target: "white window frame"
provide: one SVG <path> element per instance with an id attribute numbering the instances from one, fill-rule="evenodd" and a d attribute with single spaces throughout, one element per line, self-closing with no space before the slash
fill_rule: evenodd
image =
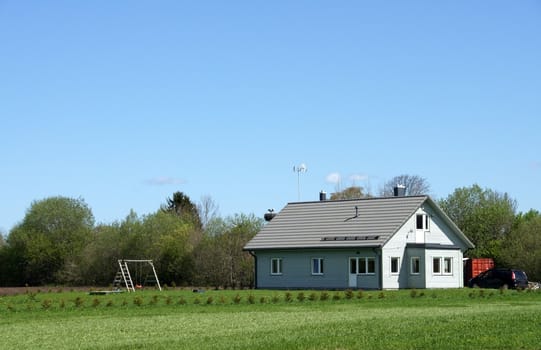
<path id="1" fill-rule="evenodd" d="M 374 257 L 361 257 L 357 258 L 357 273 L 360 275 L 375 275 L 376 267 L 376 261 Z M 372 262 L 373 267 L 373 271 L 370 271 L 369 266 L 370 266 L 369 262 Z M 361 261 L 364 261 L 364 270 L 362 269 L 361 268 Z"/>
<path id="2" fill-rule="evenodd" d="M 433 275 L 453 275 L 453 257 L 445 256 L 439 256 L 441 257 L 434 256 L 432 262 L 432 271 Z M 439 270 L 438 272 L 434 271 L 434 261 L 438 261 Z"/>
<path id="3" fill-rule="evenodd" d="M 274 276 L 281 275 L 283 274 L 283 259 L 281 258 L 271 258 L 270 270 L 270 274 Z M 276 272 L 275 269 L 275 265 L 276 267 Z M 275 264 L 276 262 L 276 266 Z"/>
<path id="4" fill-rule="evenodd" d="M 311 271 L 312 275 L 323 275 L 324 273 L 324 259 L 322 258 L 312 258 L 311 261 Z"/>
<path id="5" fill-rule="evenodd" d="M 400 257 L 390 257 L 390 271 L 391 275 L 398 275 L 400 270 Z M 393 271 L 393 261 L 396 261 L 396 271 Z"/>
<path id="6" fill-rule="evenodd" d="M 411 257 L 410 274 L 413 275 L 419 275 L 420 273 L 420 265 L 421 261 L 420 257 L 416 256 L 417 257 Z M 417 271 L 416 272 L 414 268 L 415 266 L 417 267 Z M 415 265 L 414 261 L 418 262 Z"/>

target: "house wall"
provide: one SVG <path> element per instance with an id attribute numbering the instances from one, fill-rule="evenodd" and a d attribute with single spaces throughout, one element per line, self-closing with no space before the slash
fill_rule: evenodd
<path id="1" fill-rule="evenodd" d="M 357 289 L 379 289 L 379 257 L 373 249 L 362 249 L 305 250 L 278 250 L 256 251 L 257 263 L 257 288 L 265 289 L 349 289 L 349 257 L 375 257 L 376 271 L 374 275 L 357 275 Z M 312 258 L 324 258 L 324 273 L 320 275 L 312 275 Z M 271 262 L 272 258 L 282 258 L 282 275 L 271 275 Z"/>
<path id="2" fill-rule="evenodd" d="M 424 266 L 426 273 L 426 288 L 459 288 L 463 287 L 463 253 L 459 250 L 448 250 L 444 249 L 440 250 L 435 249 L 426 250 L 425 257 L 426 257 Z M 433 269 L 433 258 L 452 258 L 452 270 L 450 274 L 441 273 L 435 273 Z M 443 270 L 443 265 L 439 267 Z"/>
<path id="3" fill-rule="evenodd" d="M 462 241 L 454 234 L 452 230 L 433 210 L 429 205 L 424 205 L 414 213 L 382 248 L 382 289 L 414 288 L 455 288 L 463 286 L 462 269 L 462 252 L 454 250 L 431 251 L 420 248 L 406 248 L 406 243 L 438 244 L 465 248 Z M 451 257 L 453 261 L 453 273 L 449 275 L 436 275 L 432 273 L 432 258 L 438 254 L 442 257 Z M 416 230 L 416 214 L 426 214 L 430 217 L 428 230 Z M 411 260 L 413 256 L 420 258 L 420 274 L 411 274 Z M 391 260 L 394 256 L 399 258 L 399 274 L 391 273 Z"/>
<path id="4" fill-rule="evenodd" d="M 422 248 L 408 248 L 406 251 L 406 256 L 405 265 L 409 265 L 405 268 L 407 275 L 407 288 L 414 288 L 421 289 L 426 288 L 426 250 Z M 411 264 L 414 257 L 420 259 L 419 264 L 419 274 L 413 274 L 411 271 Z"/>

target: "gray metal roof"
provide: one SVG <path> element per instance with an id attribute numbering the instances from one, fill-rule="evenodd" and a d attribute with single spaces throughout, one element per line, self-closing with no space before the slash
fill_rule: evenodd
<path id="1" fill-rule="evenodd" d="M 381 246 L 392 237 L 411 215 L 427 200 L 433 205 L 437 207 L 428 196 L 408 196 L 404 197 L 370 198 L 364 199 L 328 201 L 302 202 L 289 203 L 243 248 L 247 250 L 307 248 L 372 247 Z"/>

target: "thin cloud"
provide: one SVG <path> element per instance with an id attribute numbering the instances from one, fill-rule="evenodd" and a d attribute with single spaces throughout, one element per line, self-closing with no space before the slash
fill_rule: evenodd
<path id="1" fill-rule="evenodd" d="M 339 184 L 341 181 L 341 176 L 339 173 L 335 172 L 333 173 L 331 173 L 326 176 L 326 182 L 334 184 Z"/>
<path id="2" fill-rule="evenodd" d="M 177 185 L 184 184 L 187 182 L 183 179 L 170 177 L 164 177 L 159 177 L 148 179 L 145 182 L 146 184 L 156 186 Z"/>
<path id="3" fill-rule="evenodd" d="M 353 182 L 362 181 L 368 180 L 368 176 L 366 175 L 356 174 L 354 174 L 349 177 L 349 180 Z"/>

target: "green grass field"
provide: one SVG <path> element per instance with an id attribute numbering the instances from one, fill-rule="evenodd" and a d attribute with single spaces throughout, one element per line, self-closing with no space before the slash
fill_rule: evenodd
<path id="1" fill-rule="evenodd" d="M 79 292 L 42 292 L 0 297 L 0 338 L 3 349 L 291 349 L 541 349 L 541 291 L 462 290 L 443 290 L 347 292 L 279 291 L 209 291 L 202 293 L 174 290 L 160 292 L 149 291 L 100 296 Z"/>

